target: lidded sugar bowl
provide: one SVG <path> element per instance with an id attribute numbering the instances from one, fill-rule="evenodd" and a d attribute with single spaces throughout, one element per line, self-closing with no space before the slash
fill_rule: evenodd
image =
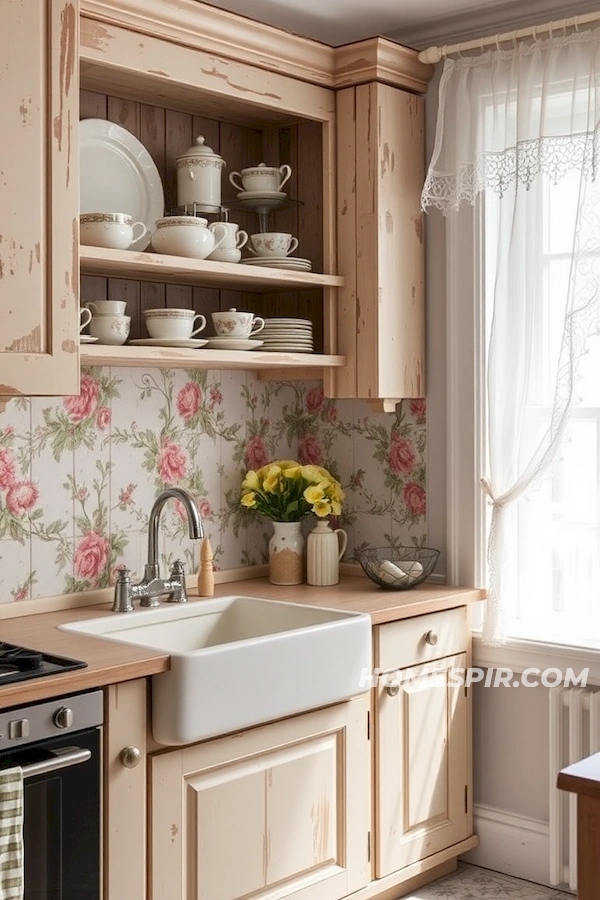
<path id="1" fill-rule="evenodd" d="M 176 159 L 178 207 L 196 205 L 195 210 L 201 212 L 219 212 L 221 205 L 221 171 L 226 164 L 224 159 L 205 143 L 204 136 L 200 136 L 196 139 L 196 143 Z"/>

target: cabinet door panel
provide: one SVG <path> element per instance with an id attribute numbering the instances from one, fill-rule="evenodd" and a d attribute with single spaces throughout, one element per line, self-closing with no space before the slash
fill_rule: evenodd
<path id="1" fill-rule="evenodd" d="M 376 875 L 382 877 L 468 837 L 468 827 L 465 794 L 468 783 L 467 702 L 464 687 L 453 684 L 452 670 L 466 667 L 466 654 L 463 653 L 414 668 L 401 670 L 381 676 L 378 682 L 377 723 L 376 818 L 377 834 Z"/>
<path id="2" fill-rule="evenodd" d="M 0 189 L 0 307 L 2 311 L 2 340 L 0 344 L 0 396 L 68 394 L 79 390 L 78 245 L 78 149 L 77 145 L 78 75 L 78 0 L 4 0 L 0 6 L 0 57 L 2 61 L 2 92 L 0 107 L 4 136 L 0 158 L 2 185 Z"/>
<path id="3" fill-rule="evenodd" d="M 283 898 L 293 893 L 305 900 L 337 900 L 367 884 L 371 874 L 367 856 L 370 804 L 367 723 L 368 696 L 348 703 L 154 757 L 151 764 L 153 862 L 152 866 L 153 900 L 236 900 L 243 897 Z"/>

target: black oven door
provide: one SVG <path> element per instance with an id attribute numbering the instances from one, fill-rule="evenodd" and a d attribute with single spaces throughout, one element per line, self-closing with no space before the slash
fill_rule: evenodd
<path id="1" fill-rule="evenodd" d="M 22 767 L 24 780 L 24 900 L 100 900 L 101 884 L 100 859 L 100 800 L 101 778 L 100 728 L 94 728 L 26 746 L 14 751 L 0 754 L 0 769 L 18 765 Z"/>

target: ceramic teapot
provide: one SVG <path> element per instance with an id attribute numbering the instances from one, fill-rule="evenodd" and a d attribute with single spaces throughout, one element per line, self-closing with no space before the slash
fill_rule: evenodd
<path id="1" fill-rule="evenodd" d="M 342 529 L 331 530 L 328 520 L 320 520 L 315 527 L 309 534 L 307 540 L 307 584 L 324 586 L 337 584 L 339 580 L 339 562 L 346 548 L 347 542 L 347 533 Z"/>
<path id="2" fill-rule="evenodd" d="M 209 212 L 219 212 L 221 205 L 221 171 L 226 164 L 224 159 L 213 151 L 211 147 L 205 145 L 205 139 L 202 135 L 196 139 L 196 145 L 191 147 L 176 159 L 178 207 L 196 205 L 196 211 Z"/>

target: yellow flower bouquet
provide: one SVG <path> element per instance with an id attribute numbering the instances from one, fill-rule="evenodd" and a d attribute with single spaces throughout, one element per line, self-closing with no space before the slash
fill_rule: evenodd
<path id="1" fill-rule="evenodd" d="M 340 483 L 324 468 L 314 465 L 303 465 L 293 460 L 276 460 L 256 470 L 251 470 L 247 472 L 242 484 L 241 504 L 248 509 L 252 509 L 276 522 L 298 522 L 311 512 L 320 518 L 340 514 L 344 493 Z"/>

